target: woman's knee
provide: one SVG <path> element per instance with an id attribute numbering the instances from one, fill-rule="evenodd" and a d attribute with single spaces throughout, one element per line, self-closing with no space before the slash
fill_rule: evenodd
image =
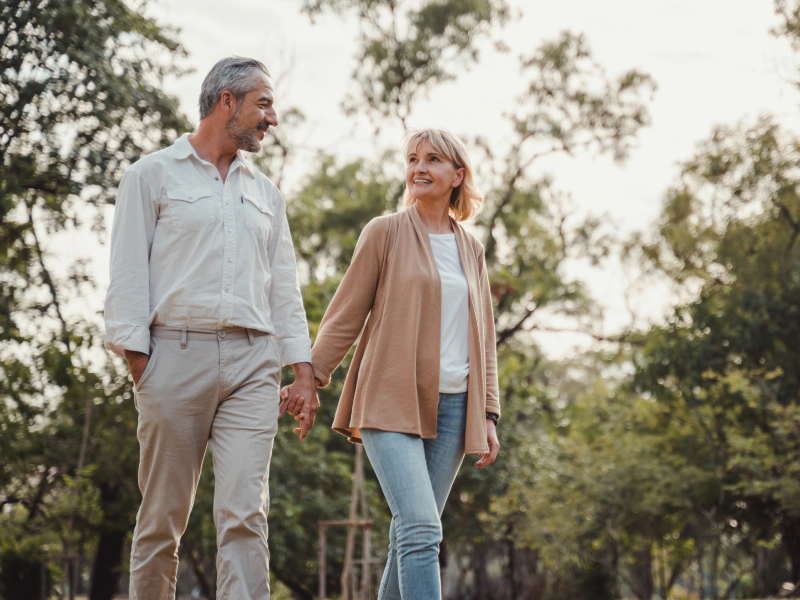
<path id="1" fill-rule="evenodd" d="M 413 519 L 399 525 L 396 534 L 396 545 L 398 553 L 402 554 L 410 550 L 421 550 L 427 548 L 438 548 L 443 536 L 441 523 L 438 517 L 435 519 Z"/>

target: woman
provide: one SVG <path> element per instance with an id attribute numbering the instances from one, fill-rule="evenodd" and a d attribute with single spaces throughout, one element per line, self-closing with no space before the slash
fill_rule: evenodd
<path id="1" fill-rule="evenodd" d="M 443 130 L 427 129 L 411 133 L 405 145 L 406 171 L 405 211 L 373 219 L 361 233 L 351 264 L 325 314 L 312 351 L 312 362 L 318 386 L 323 387 L 361 333 L 332 427 L 354 442 L 362 442 L 392 511 L 389 554 L 379 593 L 380 600 L 429 600 L 441 597 L 438 556 L 442 533 L 440 516 L 465 453 L 483 455 L 474 465 L 481 469 L 495 461 L 499 447 L 495 426 L 500 413 L 496 365 L 496 346 L 491 298 L 482 244 L 459 224 L 476 213 L 483 199 L 476 188 L 465 146 L 457 137 Z"/>

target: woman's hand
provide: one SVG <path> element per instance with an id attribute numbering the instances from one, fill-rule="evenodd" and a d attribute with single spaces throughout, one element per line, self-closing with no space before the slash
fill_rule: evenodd
<path id="1" fill-rule="evenodd" d="M 475 468 L 482 469 L 495 462 L 500 446 L 496 431 L 496 426 L 493 420 L 487 418 L 487 438 L 489 449 L 489 453 L 483 455 L 475 464 Z"/>

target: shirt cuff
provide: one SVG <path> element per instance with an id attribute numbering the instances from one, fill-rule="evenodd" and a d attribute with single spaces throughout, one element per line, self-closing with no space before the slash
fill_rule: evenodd
<path id="1" fill-rule="evenodd" d="M 140 352 L 149 355 L 150 347 L 150 331 L 148 327 L 126 324 L 109 324 L 104 339 L 104 345 L 116 354 L 125 358 L 125 350 Z"/>
<path id="2" fill-rule="evenodd" d="M 282 361 L 282 366 L 290 365 L 304 362 L 311 363 L 311 342 L 310 338 L 287 338 L 277 340 L 278 345 Z"/>

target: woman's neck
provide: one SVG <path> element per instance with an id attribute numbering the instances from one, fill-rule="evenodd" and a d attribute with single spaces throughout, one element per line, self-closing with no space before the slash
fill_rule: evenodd
<path id="1" fill-rule="evenodd" d="M 442 234 L 453 233 L 449 211 L 449 197 L 439 201 L 425 201 L 417 199 L 416 206 L 421 219 L 429 234 Z"/>

